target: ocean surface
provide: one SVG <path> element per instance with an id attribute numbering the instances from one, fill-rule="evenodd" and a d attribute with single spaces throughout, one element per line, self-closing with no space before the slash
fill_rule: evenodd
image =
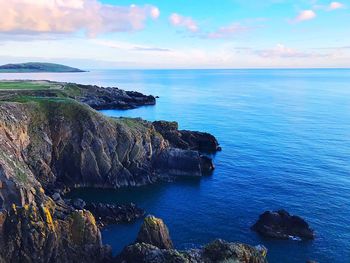
<path id="1" fill-rule="evenodd" d="M 110 86 L 117 86 L 123 89 L 139 91 L 148 94 L 158 95 L 157 105 L 124 111 L 112 110 L 102 112 L 109 116 L 141 117 L 148 120 L 174 120 L 179 122 L 180 128 L 210 132 L 215 135 L 223 148 L 214 158 L 216 169 L 213 175 L 200 179 L 186 180 L 140 188 L 115 191 L 81 190 L 72 194 L 86 199 L 120 203 L 133 202 L 150 213 L 162 218 L 168 226 L 175 246 L 180 249 L 198 247 L 219 237 L 231 241 L 245 242 L 252 245 L 263 244 L 268 248 L 268 260 L 273 263 L 302 263 L 310 259 L 323 263 L 350 262 L 350 70 L 324 69 L 294 70 L 110 70 L 69 74 L 0 74 L 0 79 L 44 79 Z M 278 241 L 261 238 L 249 229 L 263 211 L 282 208 L 306 219 L 317 234 L 315 241 Z M 104 242 L 112 245 L 115 252 L 135 240 L 141 221 L 131 224 L 108 226 L 103 232 Z"/>

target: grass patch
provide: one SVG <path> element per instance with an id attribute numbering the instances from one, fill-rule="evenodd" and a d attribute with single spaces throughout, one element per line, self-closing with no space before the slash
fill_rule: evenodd
<path id="1" fill-rule="evenodd" d="M 0 81 L 0 90 L 41 90 L 56 89 L 60 88 L 60 86 L 54 83 L 45 82 L 25 81 Z"/>

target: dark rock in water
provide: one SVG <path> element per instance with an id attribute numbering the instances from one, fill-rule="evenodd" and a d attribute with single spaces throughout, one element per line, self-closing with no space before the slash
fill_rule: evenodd
<path id="1" fill-rule="evenodd" d="M 171 146 L 178 148 L 194 150 L 203 152 L 214 153 L 217 151 L 221 150 L 217 141 L 215 137 L 210 134 L 201 132 L 196 132 L 184 130 L 178 130 L 178 122 L 156 121 L 153 124 L 156 130 L 166 139 L 170 142 Z"/>
<path id="2" fill-rule="evenodd" d="M 267 249 L 262 246 L 253 247 L 251 246 L 239 243 L 229 243 L 222 240 L 217 240 L 207 245 L 202 249 L 194 249 L 186 251 L 179 251 L 172 248 L 172 243 L 169 244 L 170 238 L 167 229 L 162 220 L 152 217 L 147 217 L 141 229 L 136 243 L 126 247 L 116 259 L 116 263 L 221 263 L 225 262 L 246 263 L 267 263 L 266 257 Z M 160 238 L 164 241 L 159 242 Z"/>
<path id="3" fill-rule="evenodd" d="M 303 239 L 314 239 L 315 235 L 313 230 L 311 229 L 306 221 L 299 217 L 290 215 L 287 211 L 283 210 L 277 211 L 267 211 L 260 216 L 256 224 L 252 226 L 252 230 L 266 237 L 274 238 L 279 239 L 288 239 L 296 237 Z"/>
<path id="4" fill-rule="evenodd" d="M 139 208 L 133 203 L 125 205 L 117 205 L 98 203 L 99 204 L 93 203 L 89 203 L 91 204 L 87 204 L 85 208 L 91 212 L 95 217 L 99 226 L 102 227 L 111 224 L 126 223 L 131 222 L 137 219 L 142 217 L 145 213 L 143 209 Z"/>
<path id="5" fill-rule="evenodd" d="M 167 227 L 164 223 L 162 219 L 157 218 L 153 216 L 147 216 L 144 220 L 143 224 L 138 234 L 136 242 L 141 243 L 146 243 L 157 247 L 161 249 L 170 249 L 174 247 L 170 238 L 169 232 Z"/>
<path id="6" fill-rule="evenodd" d="M 318 263 L 318 262 L 311 260 L 309 260 L 305 263 Z"/>

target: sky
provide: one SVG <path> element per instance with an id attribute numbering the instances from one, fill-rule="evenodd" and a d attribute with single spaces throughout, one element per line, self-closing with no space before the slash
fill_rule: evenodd
<path id="1" fill-rule="evenodd" d="M 331 1 L 325 0 L 145 0 L 0 0 L 1 13 L 0 20 L 0 64 L 32 61 L 61 63 L 86 69 L 131 68 L 147 69 L 172 68 L 335 68 L 350 67 L 350 0 Z"/>

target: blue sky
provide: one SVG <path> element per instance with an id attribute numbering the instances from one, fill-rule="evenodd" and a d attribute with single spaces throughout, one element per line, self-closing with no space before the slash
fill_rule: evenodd
<path id="1" fill-rule="evenodd" d="M 0 16 L 0 61 L 3 63 L 29 61 L 46 61 L 63 63 L 86 68 L 222 68 L 331 67 L 350 67 L 350 0 L 335 1 L 321 0 L 222 0 L 218 1 L 180 0 L 175 1 L 157 0 L 118 0 L 0 0 L 4 16 Z"/>

